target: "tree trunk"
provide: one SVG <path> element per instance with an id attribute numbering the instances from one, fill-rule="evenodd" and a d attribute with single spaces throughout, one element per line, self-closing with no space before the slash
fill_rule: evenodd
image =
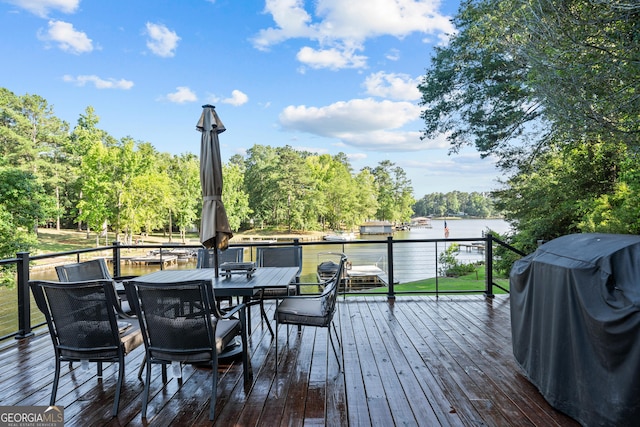
<path id="1" fill-rule="evenodd" d="M 60 232 L 61 227 L 60 220 L 60 201 L 59 188 L 57 185 L 56 187 L 56 230 Z"/>

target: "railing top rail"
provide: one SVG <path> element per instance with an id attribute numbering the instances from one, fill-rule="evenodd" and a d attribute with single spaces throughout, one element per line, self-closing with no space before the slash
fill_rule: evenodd
<path id="1" fill-rule="evenodd" d="M 104 247 L 90 248 L 78 249 L 54 253 L 35 255 L 30 254 L 29 258 L 33 261 L 38 260 L 58 257 L 70 255 L 75 255 L 85 253 L 98 252 L 113 249 L 109 246 Z"/>
<path id="2" fill-rule="evenodd" d="M 337 241 L 326 241 L 322 240 L 314 241 L 280 241 L 272 242 L 250 241 L 235 242 L 229 245 L 231 247 L 250 247 L 273 246 L 288 246 L 295 244 L 303 246 L 316 245 L 363 245 L 377 243 L 384 244 L 391 240 L 395 243 L 417 243 L 450 242 L 473 242 L 481 240 L 486 240 L 486 236 L 480 237 L 440 238 L 416 239 L 395 239 L 391 236 L 386 238 Z M 51 258 L 112 250 L 114 245 L 91 248 L 85 248 L 53 253 L 34 255 L 30 255 L 30 260 L 34 261 Z M 150 249 L 157 248 L 163 249 L 184 248 L 203 248 L 201 244 L 162 243 L 152 244 L 145 244 L 125 245 L 120 243 L 114 242 L 121 249 L 137 249 L 146 248 Z M 16 263 L 18 258 L 0 259 L 0 265 Z M 493 238 L 501 244 L 508 245 L 505 243 Z M 515 247 L 512 250 L 516 251 Z"/>

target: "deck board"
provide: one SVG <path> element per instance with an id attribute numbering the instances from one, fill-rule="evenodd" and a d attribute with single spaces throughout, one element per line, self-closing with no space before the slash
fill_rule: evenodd
<path id="1" fill-rule="evenodd" d="M 275 349 L 268 331 L 261 322 L 257 306 L 252 307 L 253 324 L 249 344 L 253 374 L 252 382 L 244 384 L 241 360 L 221 361 L 215 425 L 348 426 L 390 425 L 447 426 L 578 426 L 576 422 L 550 407 L 521 371 L 512 354 L 508 295 L 492 299 L 460 295 L 439 297 L 403 296 L 391 301 L 381 296 L 350 297 L 339 300 L 338 325 L 343 344 L 344 372 L 340 372 L 325 329 L 304 328 L 299 335 L 295 327 L 281 326 L 278 332 L 279 367 L 275 374 Z M 136 376 L 145 351 L 139 348 L 126 357 L 126 374 L 117 418 L 110 417 L 117 373 L 116 364 L 105 364 L 103 379 L 97 379 L 95 365 L 85 372 L 77 363 L 72 369 L 63 363 L 57 403 L 65 406 L 65 426 L 134 426 L 211 425 L 208 419 L 211 369 L 183 366 L 181 381 L 171 377 L 163 384 L 158 365 L 153 367 L 147 420 L 143 421 L 140 414 L 143 384 Z M 0 356 L 0 406 L 47 405 L 49 400 L 53 377 L 53 353 L 48 335 L 41 333 L 32 338 L 3 345 Z M 269 302 L 266 307 L 271 318 L 275 306 Z"/>

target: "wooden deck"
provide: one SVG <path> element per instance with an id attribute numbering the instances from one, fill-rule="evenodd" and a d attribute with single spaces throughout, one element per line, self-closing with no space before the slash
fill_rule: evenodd
<path id="1" fill-rule="evenodd" d="M 378 296 L 340 299 L 340 319 L 345 365 L 344 373 L 340 374 L 323 329 L 304 328 L 301 335 L 291 327 L 287 348 L 286 326 L 280 328 L 280 366 L 277 376 L 274 370 L 274 347 L 266 330 L 260 327 L 258 311 L 252 312 L 254 322 L 250 345 L 253 373 L 253 383 L 244 386 L 240 361 L 220 364 L 216 426 L 275 426 L 279 425 L 376 426 L 574 426 L 579 424 L 550 407 L 523 375 L 512 356 L 508 295 L 486 301 L 482 296 L 400 297 L 393 304 Z M 57 404 L 65 406 L 65 426 L 211 425 L 208 420 L 210 372 L 203 368 L 184 367 L 182 381 L 171 379 L 163 388 L 159 368 L 153 370 L 150 403 L 146 423 L 140 417 L 142 382 L 137 379 L 137 370 L 143 358 L 143 349 L 139 348 L 126 358 L 126 376 L 117 419 L 110 416 L 116 376 L 115 366 L 106 366 L 103 380 L 96 379 L 95 365 L 85 372 L 78 366 L 70 371 L 67 365 L 63 366 Z M 53 374 L 52 350 L 48 335 L 44 334 L 6 347 L 0 353 L 0 406 L 47 405 L 49 399 Z"/>

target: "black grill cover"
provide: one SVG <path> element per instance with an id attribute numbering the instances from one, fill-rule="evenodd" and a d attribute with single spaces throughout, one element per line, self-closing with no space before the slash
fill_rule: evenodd
<path id="1" fill-rule="evenodd" d="M 604 234 L 575 234 L 554 239 L 514 264 L 510 274 L 512 339 L 514 355 L 528 377 L 552 406 L 588 426 L 640 426 L 640 236 Z"/>

